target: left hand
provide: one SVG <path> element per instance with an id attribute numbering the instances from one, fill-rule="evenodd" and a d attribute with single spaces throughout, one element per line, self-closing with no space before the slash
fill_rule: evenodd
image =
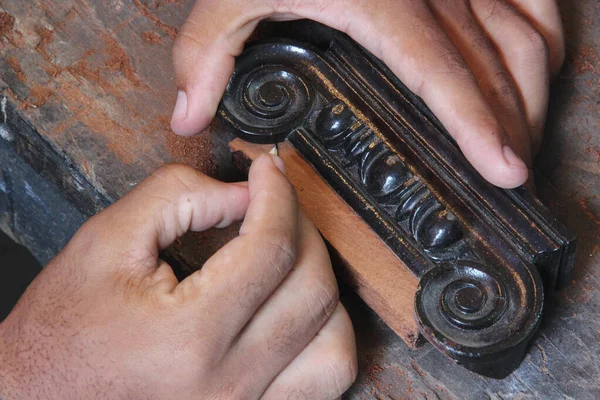
<path id="1" fill-rule="evenodd" d="M 468 160 L 489 182 L 504 188 L 516 187 L 526 181 L 533 156 L 540 145 L 546 116 L 550 78 L 558 73 L 564 59 L 564 40 L 557 0 L 254 0 L 196 0 L 195 6 L 179 33 L 173 53 L 177 84 L 179 92 L 171 123 L 172 129 L 180 135 L 193 135 L 203 130 L 212 120 L 234 67 L 234 57 L 242 51 L 244 43 L 262 19 L 285 20 L 308 18 L 345 32 L 383 61 L 412 91 L 421 97 L 455 139 Z"/>

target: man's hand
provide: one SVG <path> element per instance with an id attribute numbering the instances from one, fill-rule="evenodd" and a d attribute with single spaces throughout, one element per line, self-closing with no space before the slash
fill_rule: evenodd
<path id="1" fill-rule="evenodd" d="M 182 28 L 174 48 L 174 62 L 179 92 L 171 123 L 172 129 L 180 135 L 192 135 L 204 130 L 213 118 L 234 66 L 234 57 L 240 53 L 244 43 L 260 20 L 312 19 L 347 33 L 382 60 L 409 88 L 424 100 L 456 140 L 467 158 L 488 181 L 501 187 L 511 188 L 526 182 L 533 155 L 540 145 L 546 115 L 550 77 L 558 73 L 564 57 L 564 42 L 560 16 L 556 0 L 254 0 L 198 0 Z"/>
<path id="2" fill-rule="evenodd" d="M 265 155 L 252 164 L 248 185 L 221 183 L 180 165 L 163 167 L 119 201 L 87 222 L 58 256 L 35 279 L 7 319 L 0 326 L 0 396 L 3 400 L 22 399 L 275 399 L 290 398 L 335 399 L 351 385 L 357 371 L 353 330 L 348 316 L 338 299 L 338 292 L 326 248 L 316 229 L 298 210 L 294 191 L 282 172 L 282 161 Z M 198 271 L 179 283 L 168 265 L 158 259 L 158 251 L 168 246 L 188 230 L 199 231 L 215 226 L 223 227 L 244 217 L 239 236 L 221 249 Z"/>

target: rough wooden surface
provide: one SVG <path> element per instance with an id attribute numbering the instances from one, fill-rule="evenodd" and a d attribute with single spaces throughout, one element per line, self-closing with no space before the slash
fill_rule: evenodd
<path id="1" fill-rule="evenodd" d="M 181 140 L 170 133 L 169 122 L 176 91 L 174 84 L 171 60 L 171 46 L 177 30 L 191 6 L 191 2 L 126 1 L 1 0 L 0 6 L 3 11 L 0 68 L 2 75 L 0 85 L 3 94 L 56 151 L 64 154 L 97 190 L 111 200 L 119 198 L 158 166 L 175 158 L 183 158 Z M 193 146 L 185 147 L 194 149 L 194 159 L 186 159 L 205 171 L 211 170 L 207 135 L 196 140 Z"/>
<path id="2" fill-rule="evenodd" d="M 286 164 L 287 176 L 295 187 L 301 208 L 315 224 L 328 243 L 336 250 L 343 261 L 343 270 L 340 275 L 344 276 L 345 280 L 368 305 L 381 316 L 388 326 L 411 347 L 417 346 L 418 330 L 414 316 L 414 298 L 419 281 L 357 214 L 320 178 L 317 172 L 287 143 L 282 143 L 279 147 L 279 154 Z M 250 160 L 257 158 L 260 154 L 268 152 L 273 146 L 256 145 L 237 139 L 230 144 L 231 151 L 241 153 Z"/>
<path id="3" fill-rule="evenodd" d="M 65 199 L 86 216 L 119 197 L 161 163 L 175 159 L 192 163 L 202 169 L 214 172 L 206 135 L 191 141 L 176 139 L 168 132 L 168 119 L 175 93 L 169 54 L 173 38 L 191 6 L 192 0 L 0 0 L 0 106 L 0 138 L 18 155 L 61 192 Z M 358 337 L 360 374 L 347 399 L 456 398 L 492 399 L 525 398 L 600 398 L 600 184 L 600 103 L 600 7 L 597 1 L 560 1 L 567 30 L 568 54 L 566 66 L 554 86 L 545 143 L 537 161 L 539 195 L 580 237 L 573 284 L 550 298 L 541 330 L 521 367 L 505 381 L 485 379 L 457 367 L 428 345 L 418 350 L 411 350 L 348 289 L 342 297 L 353 319 Z M 11 172 L 2 158 L 0 190 Z M 182 239 L 180 246 L 195 244 L 212 236 Z M 205 253 L 195 249 L 185 256 L 191 261 L 200 259 Z M 9 224 L 8 229 L 19 232 L 23 224 Z M 66 222 L 77 220 L 57 216 Z"/>

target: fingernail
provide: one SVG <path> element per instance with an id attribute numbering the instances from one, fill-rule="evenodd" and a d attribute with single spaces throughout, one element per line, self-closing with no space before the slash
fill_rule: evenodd
<path id="1" fill-rule="evenodd" d="M 270 156 L 273 162 L 280 171 L 284 174 L 286 174 L 286 171 L 284 161 L 278 156 L 270 154 Z"/>
<path id="2" fill-rule="evenodd" d="M 175 105 L 172 116 L 172 120 L 186 119 L 187 113 L 187 96 L 185 92 L 180 89 L 177 94 L 176 104 Z"/>
<path id="3" fill-rule="evenodd" d="M 503 148 L 503 154 L 506 161 L 510 166 L 515 167 L 522 168 L 526 168 L 526 166 L 523 160 L 516 155 L 516 154 L 509 146 L 505 145 Z"/>

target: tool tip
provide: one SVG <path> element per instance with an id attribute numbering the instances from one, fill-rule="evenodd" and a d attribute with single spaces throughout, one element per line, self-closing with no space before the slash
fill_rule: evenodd
<path id="1" fill-rule="evenodd" d="M 278 147 L 277 144 L 274 144 L 272 149 L 271 149 L 269 153 L 274 155 L 277 156 L 279 155 Z"/>

